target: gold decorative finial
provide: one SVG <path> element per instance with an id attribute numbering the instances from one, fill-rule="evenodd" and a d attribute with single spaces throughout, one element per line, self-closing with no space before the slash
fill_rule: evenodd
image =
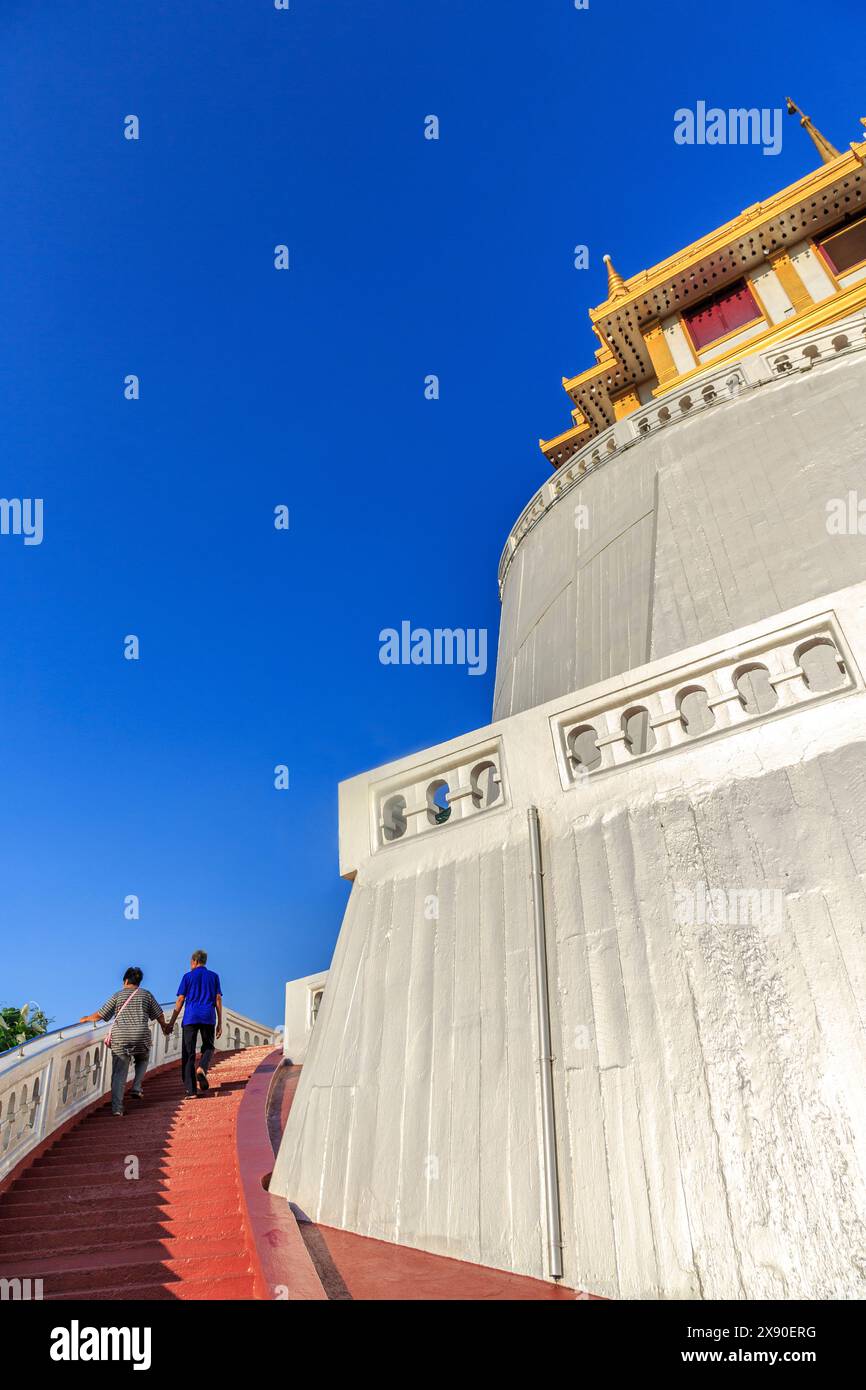
<path id="1" fill-rule="evenodd" d="M 806 116 L 791 98 L 787 96 L 786 101 L 788 115 L 798 114 L 801 119 L 801 125 L 806 131 L 825 164 L 829 163 L 840 156 L 840 151 L 833 146 L 813 124 L 810 118 Z"/>
<path id="2" fill-rule="evenodd" d="M 623 279 L 616 270 L 613 265 L 610 255 L 604 254 L 603 259 L 607 267 L 608 275 L 608 299 L 615 299 L 627 293 L 626 285 Z"/>

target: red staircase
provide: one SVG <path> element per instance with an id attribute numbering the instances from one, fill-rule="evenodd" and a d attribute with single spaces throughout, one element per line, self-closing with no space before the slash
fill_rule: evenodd
<path id="1" fill-rule="evenodd" d="M 145 1078 L 143 1101 L 132 1100 L 127 1090 L 125 1117 L 113 1118 L 108 1102 L 88 1114 L 30 1166 L 0 1199 L 0 1275 L 43 1280 L 44 1299 L 251 1299 L 255 1297 L 250 1237 L 243 1217 L 235 1137 L 238 1108 L 248 1079 L 272 1048 L 260 1047 L 219 1055 L 210 1072 L 211 1090 L 196 1101 L 184 1102 L 179 1066 Z"/>

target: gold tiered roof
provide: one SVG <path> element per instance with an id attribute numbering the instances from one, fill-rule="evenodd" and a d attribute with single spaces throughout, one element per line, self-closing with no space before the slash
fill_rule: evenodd
<path id="1" fill-rule="evenodd" d="M 866 140 L 852 142 L 848 151 L 839 152 L 789 98 L 788 111 L 801 117 L 800 121 L 822 158 L 821 167 L 658 264 L 624 280 L 608 255 L 604 257 L 608 272 L 608 298 L 588 313 L 599 344 L 592 367 L 561 382 L 572 404 L 572 427 L 553 439 L 538 441 L 543 452 L 555 468 L 563 465 L 596 434 L 639 407 L 642 397 L 663 395 L 707 367 L 696 360 L 693 370 L 676 367 L 663 340 L 662 323 L 681 310 L 695 307 L 717 291 L 757 269 L 776 269 L 795 312 L 750 340 L 749 350 L 766 347 L 866 306 L 866 280 L 844 288 L 817 303 L 812 299 L 786 254 L 787 248 L 813 240 L 853 213 L 866 210 Z M 741 344 L 713 357 L 713 366 L 742 353 Z"/>

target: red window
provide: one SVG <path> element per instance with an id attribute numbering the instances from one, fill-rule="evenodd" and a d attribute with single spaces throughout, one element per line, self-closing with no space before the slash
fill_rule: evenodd
<path id="1" fill-rule="evenodd" d="M 818 243 L 818 250 L 835 274 L 843 274 L 866 261 L 866 217 L 828 236 Z"/>
<path id="2" fill-rule="evenodd" d="M 761 318 L 760 308 L 745 280 L 741 280 L 682 313 L 695 347 L 701 349 L 744 326 Z"/>

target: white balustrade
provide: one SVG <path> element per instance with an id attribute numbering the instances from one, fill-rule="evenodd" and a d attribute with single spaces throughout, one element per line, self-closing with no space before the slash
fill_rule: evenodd
<path id="1" fill-rule="evenodd" d="M 422 834 L 433 833 L 507 804 L 500 740 L 495 739 L 468 749 L 464 749 L 439 763 L 427 763 L 371 789 L 374 846 L 381 848 Z"/>
<path id="2" fill-rule="evenodd" d="M 859 676 L 834 615 L 823 615 L 818 619 L 770 634 L 750 644 L 717 654 L 621 691 L 600 702 L 560 713 L 552 722 L 563 788 L 580 785 L 586 778 L 594 778 L 737 729 L 769 720 L 817 701 L 832 698 L 858 687 Z"/>

